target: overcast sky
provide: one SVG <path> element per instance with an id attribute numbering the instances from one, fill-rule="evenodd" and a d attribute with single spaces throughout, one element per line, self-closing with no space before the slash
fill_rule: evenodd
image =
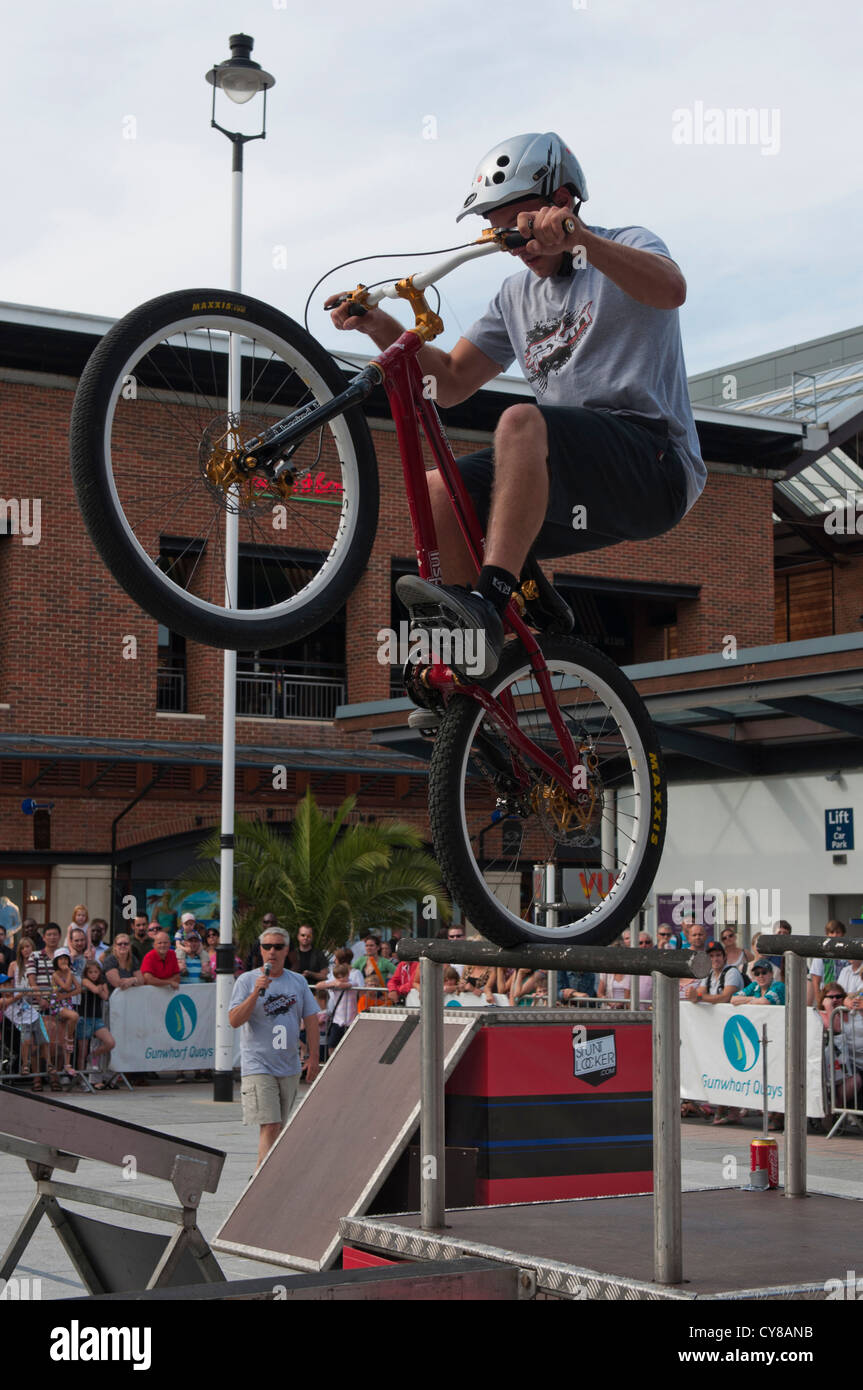
<path id="1" fill-rule="evenodd" d="M 116 317 L 168 288 L 224 286 L 228 277 L 230 146 L 211 126 L 206 70 L 229 55 L 228 35 L 242 30 L 255 37 L 254 57 L 277 78 L 268 103 L 268 139 L 247 146 L 243 288 L 301 319 L 308 290 L 326 269 L 353 256 L 450 247 L 479 232 L 480 218 L 454 223 L 480 156 L 501 139 L 524 130 L 558 130 L 582 161 L 591 194 L 582 214 L 590 226 L 646 225 L 663 237 L 687 277 L 690 294 L 681 312 L 688 370 L 695 372 L 860 324 L 860 228 L 863 221 L 860 91 L 856 68 L 863 28 L 859 0 L 435 0 L 370 0 L 169 0 L 42 0 L 4 11 L 4 247 L 0 300 Z M 511 263 L 495 255 L 455 273 L 444 285 L 445 347 L 478 316 Z M 418 268 L 410 255 L 340 273 L 327 283 L 332 289 Z M 312 331 L 329 345 L 365 351 L 367 339 L 336 333 L 320 309 L 321 291 L 309 317 Z M 758 109 L 762 124 L 754 142 L 732 144 L 725 112 Z M 223 124 L 250 119 L 249 110 L 223 103 Z"/>

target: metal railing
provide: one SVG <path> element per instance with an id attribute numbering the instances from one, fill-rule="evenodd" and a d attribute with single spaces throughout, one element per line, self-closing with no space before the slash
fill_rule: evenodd
<path id="1" fill-rule="evenodd" d="M 249 717 L 319 721 L 333 720 L 337 707 L 346 700 L 346 684 L 341 666 L 333 665 L 334 675 L 305 674 L 302 670 L 287 671 L 282 664 L 260 660 L 254 662 L 254 669 L 239 669 L 237 676 L 237 715 Z M 187 712 L 186 671 L 170 668 L 158 668 L 156 707 L 161 712 Z M 316 672 L 325 669 L 326 664 L 318 663 L 315 668 Z"/>
<path id="2" fill-rule="evenodd" d="M 836 1120 L 826 1137 L 831 1138 L 841 1132 L 849 1119 L 863 1130 L 863 1015 L 857 1007 L 853 1009 L 841 1004 L 832 1010 L 829 1024 L 825 1025 L 824 1044 L 824 1058 L 831 1116 Z"/>
<path id="3" fill-rule="evenodd" d="M 443 967 L 450 963 L 539 969 L 653 975 L 652 1041 L 653 1045 L 654 1261 L 654 1278 L 658 1284 L 679 1284 L 682 1280 L 682 1204 L 680 1130 L 680 1062 L 679 979 L 702 979 L 710 972 L 708 959 L 702 952 L 619 947 L 532 945 L 504 951 L 483 942 L 401 939 L 396 953 L 400 960 L 423 960 L 420 982 L 421 1071 L 420 1150 L 433 1161 L 424 1164 L 421 1182 L 421 1230 L 433 1232 L 445 1224 L 444 1038 Z M 633 1017 L 615 1012 L 622 1021 Z"/>
<path id="4" fill-rule="evenodd" d="M 47 988 L 18 987 L 10 981 L 0 987 L 0 1079 L 4 1081 L 43 1082 L 47 1077 L 53 1091 L 64 1075 L 72 1085 L 79 1081 L 89 1092 L 93 1089 L 84 1071 L 104 1071 L 104 1066 L 79 1070 L 74 1063 L 79 1045 L 75 1032 L 79 1016 L 78 999 L 60 997 Z M 75 1015 L 74 1022 L 62 1018 L 58 1011 L 62 1008 Z"/>
<path id="5" fill-rule="evenodd" d="M 186 712 L 186 676 L 184 671 L 171 668 L 158 668 L 157 673 L 157 692 L 156 705 L 157 711 L 170 712 Z"/>
<path id="6" fill-rule="evenodd" d="M 284 675 L 282 683 L 282 717 L 288 719 L 311 720 L 332 720 L 339 705 L 344 703 L 346 698 L 346 686 L 344 680 L 325 677 L 311 677 Z"/>
<path id="7" fill-rule="evenodd" d="M 819 938 L 811 936 L 770 936 L 762 933 L 759 939 L 759 951 L 765 955 L 783 954 L 785 965 L 786 999 L 785 1146 L 785 1197 L 792 1198 L 805 1196 L 807 1188 L 806 1155 L 807 1112 L 806 1101 L 806 1006 L 807 960 L 812 957 L 848 961 L 863 959 L 863 942 L 855 939 Z"/>
<path id="8" fill-rule="evenodd" d="M 236 714 L 239 715 L 275 718 L 277 699 L 277 679 L 274 674 L 241 672 L 237 676 Z"/>
<path id="9" fill-rule="evenodd" d="M 254 661 L 249 668 L 239 670 L 237 676 L 237 714 L 255 717 L 317 721 L 333 720 L 337 706 L 345 702 L 346 686 L 343 665 L 318 663 L 307 671 L 286 669 L 284 664 L 261 658 Z"/>

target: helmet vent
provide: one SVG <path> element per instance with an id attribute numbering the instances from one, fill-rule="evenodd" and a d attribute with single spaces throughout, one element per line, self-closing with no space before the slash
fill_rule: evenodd
<path id="1" fill-rule="evenodd" d="M 492 182 L 498 184 L 503 183 L 506 179 L 506 174 L 499 170 L 492 175 Z"/>
<path id="2" fill-rule="evenodd" d="M 532 177 L 534 182 L 547 175 L 549 166 L 545 165 L 535 171 Z"/>
<path id="3" fill-rule="evenodd" d="M 507 166 L 510 162 L 510 159 L 508 155 L 502 155 L 498 157 L 497 162 L 498 166 L 503 167 Z"/>

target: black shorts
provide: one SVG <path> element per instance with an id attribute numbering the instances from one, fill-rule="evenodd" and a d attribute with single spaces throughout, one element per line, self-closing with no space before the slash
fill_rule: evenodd
<path id="1" fill-rule="evenodd" d="M 648 539 L 670 530 L 682 517 L 686 509 L 686 472 L 662 421 L 646 421 L 597 409 L 538 405 L 547 425 L 549 441 L 548 465 L 550 485 L 548 510 L 533 547 L 539 559 L 590 551 L 622 541 Z M 486 529 L 494 471 L 492 446 L 456 460 L 482 524 Z"/>

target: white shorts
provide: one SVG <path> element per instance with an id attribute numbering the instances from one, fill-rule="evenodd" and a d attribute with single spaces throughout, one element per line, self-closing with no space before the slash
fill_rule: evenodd
<path id="1" fill-rule="evenodd" d="M 296 1099 L 300 1078 L 299 1074 L 288 1076 L 278 1076 L 267 1073 L 243 1075 L 241 1085 L 241 1094 L 243 1113 L 243 1123 L 247 1125 L 286 1124 Z"/>

